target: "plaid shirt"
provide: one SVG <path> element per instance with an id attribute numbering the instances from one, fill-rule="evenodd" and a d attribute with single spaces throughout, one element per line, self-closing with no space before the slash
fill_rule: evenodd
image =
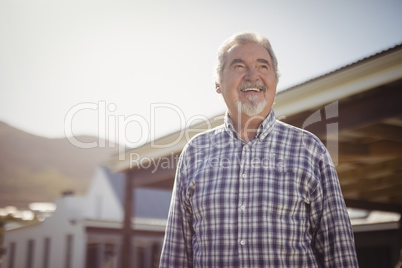
<path id="1" fill-rule="evenodd" d="M 240 139 L 229 117 L 226 115 L 224 125 L 201 134 L 192 139 L 183 150 L 178 167 L 159 268 L 203 267 L 201 268 L 227 267 L 358 267 L 352 230 L 334 166 L 327 150 L 318 138 L 308 132 L 288 125 L 276 120 L 273 110 L 260 126 L 254 139 L 246 143 Z"/>

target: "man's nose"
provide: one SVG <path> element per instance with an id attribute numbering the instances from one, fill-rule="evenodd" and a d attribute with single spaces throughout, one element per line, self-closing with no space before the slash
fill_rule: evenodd
<path id="1" fill-rule="evenodd" d="M 245 78 L 246 80 L 250 80 L 253 81 L 259 79 L 258 71 L 254 68 L 251 67 L 247 69 L 247 72 Z"/>

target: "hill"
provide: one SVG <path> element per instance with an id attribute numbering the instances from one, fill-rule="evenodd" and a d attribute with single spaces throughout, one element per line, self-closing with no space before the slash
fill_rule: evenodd
<path id="1" fill-rule="evenodd" d="M 117 152 L 117 147 L 107 148 L 98 148 L 84 149 L 74 146 L 67 138 L 55 139 L 50 139 L 33 135 L 15 128 L 3 122 L 0 122 L 0 208 L 11 205 L 20 208 L 27 208 L 29 203 L 34 202 L 53 202 L 63 191 L 68 190 L 74 191 L 77 194 L 84 194 L 96 168 L 100 164 Z M 98 137 L 80 136 L 75 138 L 82 142 L 98 141 Z"/>

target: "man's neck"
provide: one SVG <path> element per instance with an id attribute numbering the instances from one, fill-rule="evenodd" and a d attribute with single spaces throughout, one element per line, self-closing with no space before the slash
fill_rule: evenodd
<path id="1" fill-rule="evenodd" d="M 240 137 L 243 141 L 247 142 L 253 139 L 256 135 L 259 127 L 268 115 L 267 113 L 266 115 L 262 114 L 254 116 L 250 116 L 243 114 L 241 114 L 238 116 L 231 117 L 235 129 L 238 133 Z"/>

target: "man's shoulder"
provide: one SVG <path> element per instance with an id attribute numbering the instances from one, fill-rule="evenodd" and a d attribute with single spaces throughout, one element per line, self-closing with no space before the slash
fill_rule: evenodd
<path id="1" fill-rule="evenodd" d="M 287 137 L 287 140 L 292 140 L 302 142 L 305 147 L 311 150 L 314 149 L 320 151 L 321 153 L 325 151 L 325 147 L 321 141 L 316 135 L 311 132 L 299 127 L 294 126 L 281 121 L 277 120 L 276 125 L 276 130 L 278 134 L 278 135 L 282 135 Z"/>

